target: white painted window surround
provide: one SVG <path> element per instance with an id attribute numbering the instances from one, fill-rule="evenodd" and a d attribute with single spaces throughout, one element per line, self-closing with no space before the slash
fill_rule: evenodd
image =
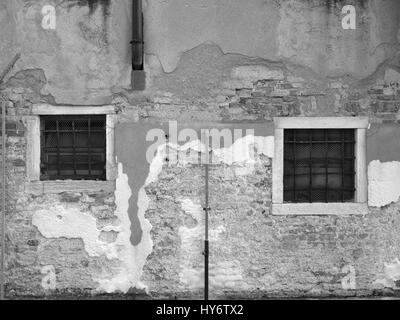
<path id="1" fill-rule="evenodd" d="M 114 191 L 117 168 L 115 163 L 114 146 L 114 132 L 116 117 L 114 106 L 54 106 L 46 104 L 39 104 L 32 107 L 32 115 L 24 116 L 23 120 L 27 128 L 26 173 L 25 191 L 34 194 L 70 192 L 98 191 L 102 190 L 107 191 Z M 40 181 L 40 115 L 73 115 L 75 114 L 106 115 L 106 181 L 70 180 Z"/>
<path id="2" fill-rule="evenodd" d="M 354 214 L 359 215 L 363 215 L 368 212 L 367 197 L 366 135 L 366 131 L 369 123 L 368 117 L 276 117 L 274 120 L 275 149 L 272 165 L 272 214 L 277 215 L 349 215 Z M 287 129 L 356 129 L 355 162 L 356 177 L 355 180 L 355 201 L 352 203 L 283 203 L 283 174 L 284 130 Z"/>

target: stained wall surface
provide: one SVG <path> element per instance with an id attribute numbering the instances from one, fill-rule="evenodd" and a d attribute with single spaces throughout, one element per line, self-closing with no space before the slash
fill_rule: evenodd
<path id="1" fill-rule="evenodd" d="M 9 298 L 55 296 L 83 297 L 104 294 L 114 297 L 201 297 L 203 283 L 204 169 L 198 162 L 206 153 L 201 141 L 203 129 L 213 129 L 216 135 L 226 132 L 231 138 L 211 147 L 216 163 L 210 167 L 210 237 L 211 241 L 210 280 L 212 297 L 329 296 L 398 295 L 400 276 L 399 202 L 400 194 L 400 2 L 393 0 L 327 1 L 271 0 L 231 1 L 149 0 L 143 2 L 144 20 L 146 89 L 142 91 L 131 90 L 131 9 L 129 0 L 77 1 L 51 1 L 5 0 L 0 5 L 0 72 L 18 52 L 22 55 L 0 86 L 1 94 L 7 105 L 7 138 L 6 293 Z M 364 216 L 343 215 L 325 216 L 273 216 L 271 210 L 274 145 L 274 117 L 368 117 L 367 148 L 368 213 Z M 29 120 L 38 104 L 53 110 L 65 106 L 112 106 L 115 111 L 115 179 L 100 188 L 94 183 L 75 190 L 62 183 L 56 186 L 29 180 Z M 356 30 L 344 30 L 341 23 L 344 4 L 354 4 L 357 16 Z M 46 4 L 55 5 L 57 21 L 55 30 L 43 30 L 41 9 Z"/>

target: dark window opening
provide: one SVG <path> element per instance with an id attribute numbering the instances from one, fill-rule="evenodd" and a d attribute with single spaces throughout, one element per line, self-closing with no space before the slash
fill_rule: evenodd
<path id="1" fill-rule="evenodd" d="M 328 202 L 354 202 L 355 188 L 355 130 L 351 129 L 286 129 L 284 132 L 284 202 L 301 203 Z"/>
<path id="2" fill-rule="evenodd" d="M 106 115 L 80 115 L 66 116 L 41 116 L 41 180 L 106 180 Z"/>

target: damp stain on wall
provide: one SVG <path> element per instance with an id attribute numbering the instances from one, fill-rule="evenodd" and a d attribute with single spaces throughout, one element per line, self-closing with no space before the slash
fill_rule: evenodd
<path id="1" fill-rule="evenodd" d="M 107 48 L 109 43 L 108 38 L 108 25 L 107 21 L 111 14 L 111 0 L 67 0 L 68 9 L 75 7 L 88 7 L 89 11 L 88 16 L 90 17 L 96 13 L 101 8 L 102 23 L 103 24 L 99 25 L 94 24 L 87 21 L 79 23 L 79 28 L 83 37 L 89 42 L 95 45 L 100 48 Z"/>
<path id="2" fill-rule="evenodd" d="M 91 15 L 100 7 L 101 7 L 103 12 L 103 16 L 106 17 L 108 16 L 110 12 L 111 0 L 67 0 L 68 3 L 68 7 L 79 6 L 83 7 L 84 6 L 89 7 L 89 15 Z"/>

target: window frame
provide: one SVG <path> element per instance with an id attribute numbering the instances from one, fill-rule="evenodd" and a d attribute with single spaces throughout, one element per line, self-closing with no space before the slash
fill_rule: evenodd
<path id="1" fill-rule="evenodd" d="M 54 106 L 46 104 L 39 104 L 32 107 L 32 115 L 24 116 L 24 120 L 27 130 L 26 136 L 27 140 L 26 157 L 26 176 L 25 191 L 29 193 L 39 194 L 48 193 L 74 192 L 95 191 L 115 191 L 115 182 L 117 174 L 117 167 L 115 161 L 114 141 L 115 137 L 114 133 L 116 120 L 116 115 L 114 106 L 110 105 L 104 106 Z M 47 115 L 106 115 L 106 181 L 92 180 L 40 180 L 41 147 L 40 128 L 40 116 Z"/>
<path id="2" fill-rule="evenodd" d="M 348 215 L 353 214 L 360 215 L 364 215 L 368 212 L 367 197 L 367 177 L 366 154 L 366 133 L 369 123 L 368 117 L 275 117 L 274 120 L 274 157 L 272 163 L 272 215 Z M 356 174 L 355 181 L 355 198 L 354 202 L 306 203 L 284 203 L 283 198 L 284 140 L 284 129 L 355 129 L 355 170 Z"/>
<path id="3" fill-rule="evenodd" d="M 87 180 L 106 181 L 106 115 L 86 115 L 81 114 L 77 115 L 40 115 L 41 127 L 41 181 L 68 180 Z M 58 161 L 62 153 L 67 154 L 72 161 L 72 165 L 74 172 L 73 174 L 63 174 L 62 171 L 66 168 Z M 50 137 L 54 138 L 57 136 L 62 141 L 63 134 L 70 135 L 72 138 L 67 145 L 57 144 L 55 141 L 53 146 L 45 148 L 46 139 Z M 80 155 L 88 156 L 84 164 L 87 165 L 87 174 L 82 174 L 78 173 L 77 163 Z M 94 164 L 92 158 L 100 155 L 102 166 L 101 172 L 94 173 L 99 169 L 89 170 L 90 164 Z M 57 158 L 57 173 L 53 172 L 54 168 L 49 170 L 49 164 L 46 165 L 47 160 L 45 155 Z M 84 146 L 79 145 L 80 137 L 77 135 L 84 135 L 88 140 L 88 145 Z M 59 128 L 60 124 L 64 124 L 66 120 L 71 122 L 71 128 Z M 92 128 L 92 123 L 100 122 L 103 128 Z M 46 124 L 49 125 L 51 123 L 59 123 L 52 129 L 46 129 Z M 95 135 L 101 135 L 101 139 L 97 140 Z M 83 127 L 76 129 L 78 122 Z M 88 139 L 93 136 L 95 138 Z"/>

